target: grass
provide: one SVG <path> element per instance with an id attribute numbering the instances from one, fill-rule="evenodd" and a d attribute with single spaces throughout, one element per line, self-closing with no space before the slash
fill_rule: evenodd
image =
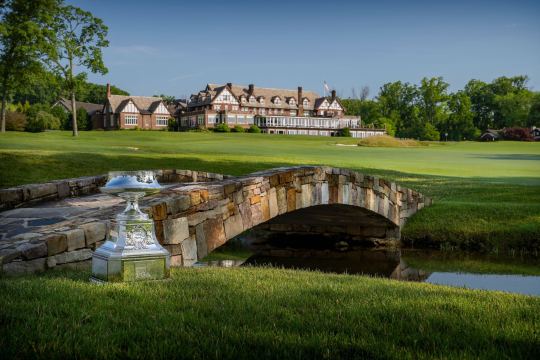
<path id="1" fill-rule="evenodd" d="M 415 246 L 448 247 L 486 251 L 528 250 L 533 251 L 540 249 L 540 143 L 497 142 L 493 143 L 461 142 L 437 146 L 405 147 L 338 147 L 334 138 L 320 137 L 252 134 L 178 133 L 134 131 L 82 132 L 79 138 L 72 138 L 69 132 L 23 133 L 8 133 L 0 136 L 0 186 L 4 187 L 63 178 L 104 173 L 110 170 L 124 170 L 170 168 L 202 170 L 237 175 L 278 166 L 305 164 L 317 164 L 348 168 L 365 173 L 381 176 L 422 192 L 435 199 L 435 204 L 421 211 L 410 220 L 403 231 L 404 242 Z"/>
<path id="2" fill-rule="evenodd" d="M 42 276 L 0 279 L 1 306 L 0 311 L 0 347 L 3 358 L 195 358 L 319 358 L 428 359 L 432 358 L 461 359 L 537 358 L 540 354 L 540 299 L 532 297 L 354 276 L 265 268 L 205 268 L 201 269 L 172 269 L 172 281 L 113 284 L 99 286 L 88 283 L 89 273 L 52 271 Z"/>

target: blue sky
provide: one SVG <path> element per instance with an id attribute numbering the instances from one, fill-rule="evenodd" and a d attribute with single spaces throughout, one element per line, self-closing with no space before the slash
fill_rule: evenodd
<path id="1" fill-rule="evenodd" d="M 530 78 L 529 86 L 540 92 L 540 1 L 460 1 L 350 1 L 343 0 L 323 1 L 257 1 L 228 1 L 206 0 L 177 1 L 65 0 L 69 3 L 90 11 L 109 26 L 110 47 L 104 50 L 104 60 L 110 71 L 106 76 L 90 75 L 90 80 L 99 83 L 111 83 L 136 95 L 168 94 L 180 97 L 197 91 L 209 83 L 253 83 L 257 86 L 294 88 L 299 85 L 321 93 L 324 79 L 344 97 L 350 96 L 352 87 L 370 86 L 370 96 L 374 96 L 382 84 L 397 80 L 418 83 L 422 77 L 443 76 L 453 91 L 460 89 L 471 78 L 489 81 L 501 75 L 527 74 Z"/>

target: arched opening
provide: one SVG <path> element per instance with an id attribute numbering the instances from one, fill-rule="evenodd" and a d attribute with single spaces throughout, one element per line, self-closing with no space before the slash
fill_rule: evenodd
<path id="1" fill-rule="evenodd" d="M 397 278 L 401 268 L 400 251 L 394 247 L 399 241 L 399 227 L 379 214 L 358 206 L 335 204 L 318 205 L 296 210 L 277 216 L 242 233 L 215 250 L 207 258 L 206 264 L 211 260 L 213 266 L 233 266 L 248 265 L 253 266 L 268 265 L 287 268 L 297 268 L 342 273 L 358 273 Z"/>

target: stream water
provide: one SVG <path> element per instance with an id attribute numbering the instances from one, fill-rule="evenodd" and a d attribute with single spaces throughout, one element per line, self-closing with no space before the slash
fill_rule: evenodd
<path id="1" fill-rule="evenodd" d="M 223 248 L 203 261 L 196 264 L 198 266 L 219 266 L 223 267 L 242 266 L 267 266 L 308 270 L 336 273 L 342 273 L 383 277 L 404 281 L 413 281 L 474 289 L 495 290 L 536 296 L 540 296 L 540 258 L 534 257 L 470 254 L 457 252 L 425 251 L 401 249 L 391 250 L 358 250 L 342 252 L 329 250 L 309 250 L 290 252 L 278 250 L 269 255 L 251 255 L 244 250 Z"/>

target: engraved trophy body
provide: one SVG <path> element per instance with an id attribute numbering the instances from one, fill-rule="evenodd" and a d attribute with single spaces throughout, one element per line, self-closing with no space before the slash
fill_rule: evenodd
<path id="1" fill-rule="evenodd" d="M 127 171 L 125 172 L 110 172 L 105 186 L 100 188 L 102 192 L 116 195 L 126 200 L 127 205 L 123 212 L 118 214 L 105 243 L 95 251 L 92 260 L 92 281 L 101 282 L 112 282 L 162 279 L 169 277 L 170 255 L 158 242 L 156 238 L 153 220 L 146 214 L 140 211 L 138 203 L 139 199 L 146 195 L 158 193 L 162 188 L 157 181 L 153 171 Z"/>

